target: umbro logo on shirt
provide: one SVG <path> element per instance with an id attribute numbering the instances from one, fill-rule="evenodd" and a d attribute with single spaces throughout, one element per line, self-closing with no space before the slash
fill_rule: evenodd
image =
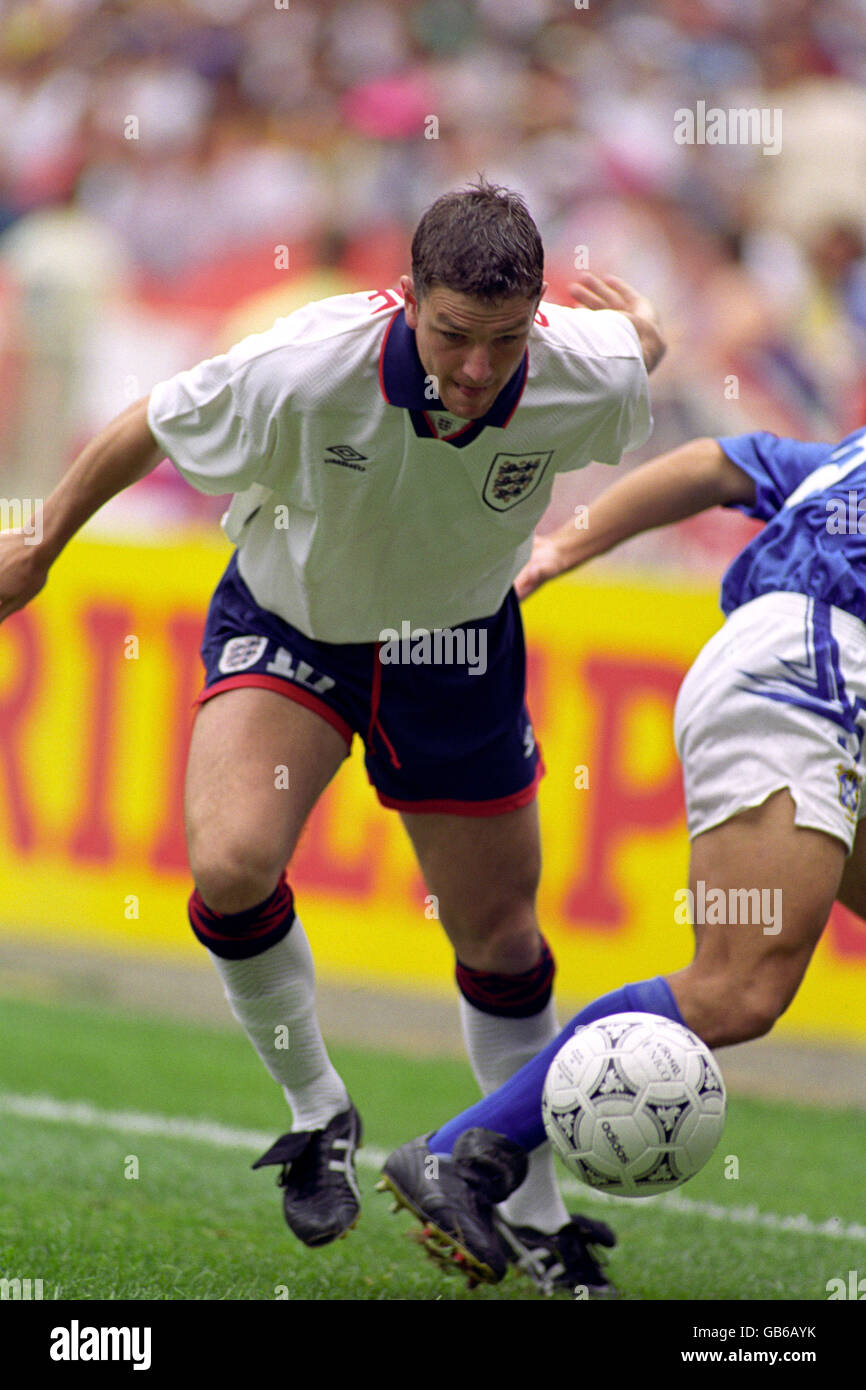
<path id="1" fill-rule="evenodd" d="M 349 445 L 339 445 L 335 446 L 327 446 L 323 461 L 327 463 L 331 463 L 358 471 L 366 471 L 364 464 L 369 459 Z"/>

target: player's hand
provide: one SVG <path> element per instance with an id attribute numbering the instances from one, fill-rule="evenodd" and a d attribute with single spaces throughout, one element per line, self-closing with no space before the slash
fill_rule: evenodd
<path id="1" fill-rule="evenodd" d="M 0 534 L 0 623 L 24 606 L 41 591 L 47 581 L 49 564 L 41 551 L 41 546 L 19 531 L 8 531 Z"/>
<path id="2" fill-rule="evenodd" d="M 521 602 L 544 583 L 560 574 L 564 568 L 561 554 L 553 536 L 544 536 L 534 535 L 531 558 L 517 576 L 514 585 L 517 596 Z"/>
<path id="3" fill-rule="evenodd" d="M 611 275 L 597 277 L 583 270 L 580 279 L 569 285 L 569 292 L 579 305 L 593 310 L 608 309 L 623 313 L 632 323 L 639 337 L 647 371 L 651 372 L 663 356 L 666 348 L 657 313 L 651 302 L 618 277 Z"/>

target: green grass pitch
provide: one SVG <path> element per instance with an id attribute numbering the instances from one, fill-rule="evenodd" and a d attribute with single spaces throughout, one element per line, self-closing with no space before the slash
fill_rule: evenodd
<path id="1" fill-rule="evenodd" d="M 348 1238 L 320 1251 L 307 1251 L 285 1230 L 273 1174 L 250 1171 L 256 1144 L 134 1131 L 116 1112 L 202 1121 L 262 1134 L 265 1144 L 287 1126 L 287 1109 L 241 1033 L 67 1005 L 4 1000 L 0 1009 L 0 1276 L 43 1279 L 45 1299 L 367 1300 L 537 1300 L 533 1285 L 511 1273 L 501 1285 L 470 1290 L 431 1262 L 407 1235 L 413 1224 L 405 1213 L 392 1216 L 387 1196 L 373 1192 L 378 1170 L 369 1159 L 359 1170 L 364 1204 L 360 1225 Z M 568 1205 L 608 1219 L 620 1238 L 609 1269 L 625 1300 L 827 1300 L 826 1281 L 866 1267 L 862 1181 L 866 1114 L 732 1098 L 725 1135 L 708 1168 L 670 1200 L 608 1204 L 568 1183 Z M 433 1126 L 477 1097 L 467 1065 L 336 1047 L 332 1053 L 364 1118 L 366 1149 L 383 1152 Z M 54 1119 L 20 1111 L 37 1095 L 62 1103 Z M 91 1109 L 71 1119 L 69 1102 L 85 1102 Z M 836 1232 L 819 1227 L 838 1217 Z"/>

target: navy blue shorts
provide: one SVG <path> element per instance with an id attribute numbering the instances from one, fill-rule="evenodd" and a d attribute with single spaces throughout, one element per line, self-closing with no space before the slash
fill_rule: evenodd
<path id="1" fill-rule="evenodd" d="M 272 689 L 318 713 L 346 739 L 348 755 L 354 732 L 363 739 L 367 774 L 382 804 L 399 810 L 485 816 L 506 813 L 531 802 L 544 769 L 525 703 L 525 650 L 519 604 L 512 589 L 496 615 L 436 633 L 412 633 L 407 625 L 384 642 L 333 644 L 311 639 L 256 603 L 239 573 L 234 554 L 209 607 L 202 649 L 206 677 L 199 703 L 224 691 L 245 686 Z"/>

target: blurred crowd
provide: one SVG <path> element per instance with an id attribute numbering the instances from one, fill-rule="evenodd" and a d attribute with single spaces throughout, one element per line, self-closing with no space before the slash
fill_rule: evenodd
<path id="1" fill-rule="evenodd" d="M 62 349 L 73 353 L 95 304 L 118 292 L 221 334 L 239 302 L 259 293 L 257 314 L 311 296 L 310 287 L 363 288 L 394 281 L 407 266 L 408 241 L 419 215 L 438 193 L 483 173 L 523 192 L 544 236 L 552 297 L 563 299 L 574 267 L 619 273 L 657 300 L 672 342 L 657 382 L 655 450 L 694 434 L 762 427 L 819 438 L 838 436 L 866 418 L 866 0 L 577 0 L 87 0 L 25 0 L 0 5 L 0 300 L 7 308 L 0 334 L 0 399 L 17 374 L 8 352 L 13 330 L 32 344 L 58 343 L 57 314 L 45 305 L 59 293 Z M 675 112 L 699 107 L 780 112 L 781 147 L 774 154 L 759 143 L 677 143 Z M 287 248 L 280 270 L 275 268 L 275 247 Z M 180 337 L 176 353 L 199 346 Z"/>

